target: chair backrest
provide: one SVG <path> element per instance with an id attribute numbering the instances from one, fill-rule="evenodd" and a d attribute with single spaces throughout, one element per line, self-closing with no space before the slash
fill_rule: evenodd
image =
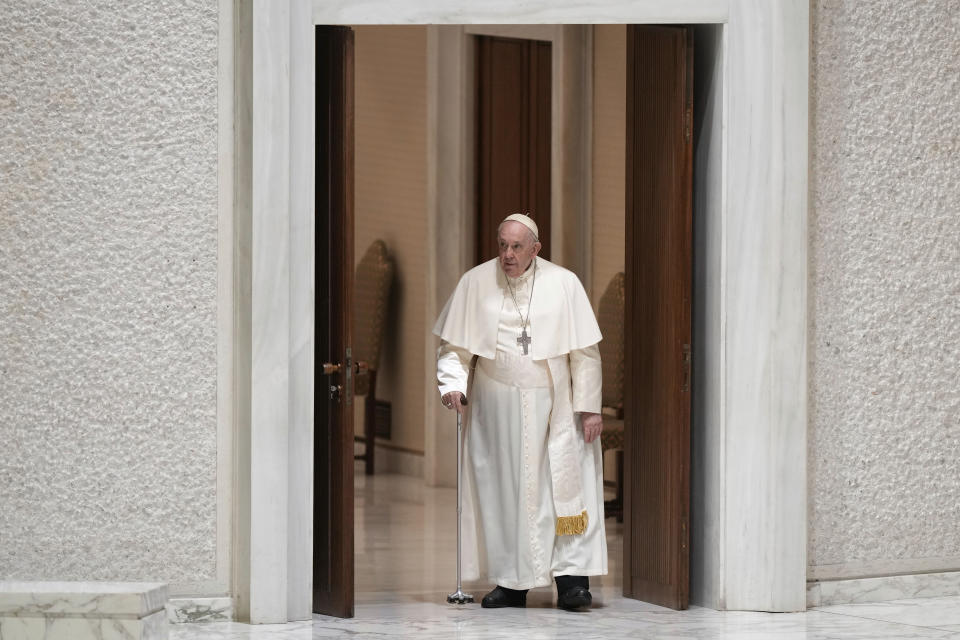
<path id="1" fill-rule="evenodd" d="M 602 403 L 605 408 L 613 408 L 622 413 L 624 388 L 624 354 L 625 276 L 624 272 L 619 272 L 613 277 L 599 301 L 597 319 L 603 338 L 599 345 L 602 362 Z"/>
<path id="2" fill-rule="evenodd" d="M 354 308 L 354 330 L 353 341 L 355 361 L 366 361 L 370 369 L 377 370 L 385 331 L 389 299 L 394 272 L 394 264 L 387 251 L 387 247 L 383 240 L 377 239 L 370 246 L 358 264 L 355 273 Z"/>

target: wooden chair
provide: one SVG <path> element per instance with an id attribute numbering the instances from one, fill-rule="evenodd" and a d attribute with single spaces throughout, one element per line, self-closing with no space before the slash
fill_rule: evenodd
<path id="1" fill-rule="evenodd" d="M 365 460 L 365 474 L 374 474 L 375 426 L 376 401 L 375 395 L 377 372 L 386 323 L 390 293 L 395 269 L 384 242 L 378 238 L 370 246 L 357 266 L 355 278 L 354 303 L 354 362 L 366 362 L 366 369 L 361 369 L 355 379 L 354 396 L 365 396 L 364 433 L 364 453 L 355 455 L 355 459 Z"/>
<path id="2" fill-rule="evenodd" d="M 616 517 L 618 522 L 623 522 L 623 458 L 624 436 L 623 405 L 624 395 L 624 337 L 625 273 L 619 272 L 613 277 L 599 301 L 597 319 L 604 339 L 598 344 L 602 361 L 603 388 L 602 393 L 604 428 L 601 438 L 602 451 L 615 450 L 617 475 L 616 490 L 616 498 L 605 502 L 605 517 Z"/>

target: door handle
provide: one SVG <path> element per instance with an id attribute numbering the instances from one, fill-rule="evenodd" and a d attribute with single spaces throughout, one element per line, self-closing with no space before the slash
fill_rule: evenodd
<path id="1" fill-rule="evenodd" d="M 321 365 L 321 371 L 322 375 L 333 375 L 344 372 L 344 379 L 342 385 L 330 385 L 329 390 L 329 396 L 331 400 L 344 401 L 346 405 L 352 405 L 353 387 L 353 379 L 355 371 L 367 371 L 367 363 L 361 361 L 354 363 L 352 359 L 352 351 L 351 347 L 346 347 L 346 363 L 334 363 L 326 362 Z"/>
<path id="2" fill-rule="evenodd" d="M 332 375 L 340 372 L 342 368 L 342 365 L 338 363 L 322 363 L 322 375 Z M 365 361 L 358 361 L 354 363 L 354 374 L 364 374 L 369 372 L 369 364 Z"/>

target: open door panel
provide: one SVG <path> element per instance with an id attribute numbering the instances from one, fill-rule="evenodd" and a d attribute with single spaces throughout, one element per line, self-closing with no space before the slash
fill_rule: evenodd
<path id="1" fill-rule="evenodd" d="M 682 610 L 688 606 L 689 592 L 690 410 L 692 258 L 692 157 L 693 53 L 692 30 L 681 26 L 627 26 L 626 236 L 625 440 L 624 596 Z"/>
<path id="2" fill-rule="evenodd" d="M 352 617 L 354 610 L 354 551 L 353 476 L 354 472 L 353 385 L 353 365 L 351 351 L 351 312 L 353 305 L 353 266 L 354 34 L 350 27 L 316 26 L 316 294 L 314 454 L 313 573 L 313 612 L 341 617 Z"/>

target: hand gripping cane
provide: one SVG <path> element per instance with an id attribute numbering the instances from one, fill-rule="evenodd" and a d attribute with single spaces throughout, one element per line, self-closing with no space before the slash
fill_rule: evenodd
<path id="1" fill-rule="evenodd" d="M 447 603 L 463 604 L 475 602 L 473 596 L 462 591 L 461 576 L 461 524 L 462 502 L 462 417 L 460 411 L 457 411 L 457 591 L 447 596 Z"/>

